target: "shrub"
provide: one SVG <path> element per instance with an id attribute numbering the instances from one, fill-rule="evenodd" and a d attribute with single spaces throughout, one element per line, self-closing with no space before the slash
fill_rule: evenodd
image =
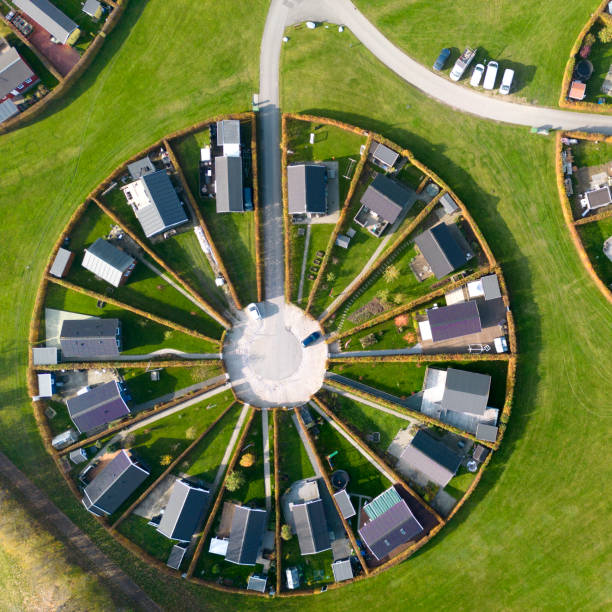
<path id="1" fill-rule="evenodd" d="M 612 42 L 612 26 L 608 25 L 601 29 L 598 33 L 598 37 L 601 43 L 608 43 Z"/>
<path id="2" fill-rule="evenodd" d="M 247 468 L 252 466 L 255 462 L 255 455 L 252 453 L 246 453 L 241 457 L 240 461 L 240 465 L 243 467 Z"/>
<path id="3" fill-rule="evenodd" d="M 160 459 L 160 465 L 163 466 L 169 466 L 172 461 L 172 456 L 168 454 L 164 454 Z"/>
<path id="4" fill-rule="evenodd" d="M 333 283 L 336 279 L 336 275 L 334 272 L 330 272 L 326 274 L 326 279 L 328 283 Z"/>
<path id="5" fill-rule="evenodd" d="M 386 283 L 391 283 L 399 278 L 399 271 L 396 266 L 392 264 L 385 269 L 383 273 L 383 277 Z"/>
<path id="6" fill-rule="evenodd" d="M 237 491 L 241 487 L 245 484 L 246 480 L 244 474 L 239 471 L 233 471 L 228 474 L 226 482 L 226 489 L 231 492 Z"/>
<path id="7" fill-rule="evenodd" d="M 186 439 L 190 440 L 194 440 L 195 439 L 197 435 L 197 431 L 195 427 L 191 426 L 186 430 L 185 435 Z"/>
<path id="8" fill-rule="evenodd" d="M 583 41 L 583 45 L 591 47 L 596 41 L 595 37 L 592 32 L 588 32 Z"/>
<path id="9" fill-rule="evenodd" d="M 290 525 L 286 524 L 283 524 L 281 528 L 281 538 L 286 541 L 287 541 L 291 540 L 293 536 L 292 531 Z"/>

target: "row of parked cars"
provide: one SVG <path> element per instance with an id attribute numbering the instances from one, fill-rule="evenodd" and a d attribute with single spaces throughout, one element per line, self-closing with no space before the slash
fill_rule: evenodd
<path id="1" fill-rule="evenodd" d="M 470 85 L 474 87 L 480 86 L 482 81 L 482 87 L 487 90 L 493 90 L 495 87 L 499 65 L 497 61 L 489 61 L 487 65 L 479 63 L 474 66 L 470 80 Z M 450 73 L 451 80 L 457 81 L 461 78 L 476 55 L 477 50 L 467 47 L 455 63 Z M 505 69 L 503 75 L 499 93 L 505 95 L 510 93 L 515 72 L 511 69 Z M 433 70 L 441 71 L 446 63 L 451 53 L 450 49 L 444 48 L 440 53 L 433 66 Z"/>

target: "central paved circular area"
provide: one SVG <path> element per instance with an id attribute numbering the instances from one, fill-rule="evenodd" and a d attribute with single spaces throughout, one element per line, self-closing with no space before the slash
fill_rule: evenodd
<path id="1" fill-rule="evenodd" d="M 299 308 L 291 304 L 286 304 L 282 298 L 258 304 L 262 314 L 262 320 L 253 320 L 244 313 L 240 313 L 239 320 L 227 335 L 223 351 L 224 362 L 235 392 L 242 401 L 262 407 L 299 405 L 307 401 L 322 385 L 326 368 L 328 348 L 323 338 L 305 349 L 300 342 L 313 331 L 322 331 L 318 322 L 307 315 Z"/>

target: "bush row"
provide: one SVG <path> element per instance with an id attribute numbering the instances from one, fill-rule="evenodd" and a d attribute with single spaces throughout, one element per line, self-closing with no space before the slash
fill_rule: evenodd
<path id="1" fill-rule="evenodd" d="M 365 574 L 369 574 L 370 571 L 361 553 L 352 529 L 348 522 L 344 517 L 337 501 L 334 496 L 334 490 L 328 474 L 328 471 L 322 462 L 320 457 L 312 440 L 309 432 L 305 426 L 301 415 L 299 409 L 295 406 L 294 411 L 300 427 L 311 451 L 312 456 L 314 456 L 319 470 L 325 483 L 338 515 L 341 519 L 346 532 L 353 548 L 358 557 Z"/>
<path id="2" fill-rule="evenodd" d="M 242 309 L 242 305 L 240 301 L 230 276 L 213 240 L 196 200 L 188 184 L 183 171 L 173 150 L 168 140 L 164 140 L 163 142 L 166 149 L 173 164 L 177 171 L 182 187 L 197 218 L 197 221 L 201 228 L 204 234 L 219 268 L 226 281 L 231 296 L 238 310 Z"/>
<path id="3" fill-rule="evenodd" d="M 12 131 L 27 120 L 31 120 L 38 116 L 53 101 L 59 99 L 65 94 L 91 63 L 103 44 L 106 37 L 114 28 L 125 9 L 128 0 L 117 0 L 117 2 L 110 2 L 115 8 L 101 29 L 78 62 L 70 71 L 66 77 L 62 77 L 48 61 L 45 56 L 39 53 L 23 35 L 16 28 L 11 28 L 13 33 L 17 35 L 22 42 L 28 46 L 45 66 L 58 80 L 59 84 L 41 100 L 31 106 L 23 112 L 0 124 L 0 134 Z"/>
<path id="4" fill-rule="evenodd" d="M 608 0 L 601 0 L 599 6 L 592 14 L 579 33 L 570 51 L 569 58 L 564 71 L 559 100 L 559 106 L 563 108 L 570 108 L 574 110 L 580 110 L 610 113 L 612 109 L 597 104 L 586 102 L 572 101 L 567 99 L 575 65 L 575 57 L 578 53 L 583 43 L 584 38 L 604 11 L 608 4 Z"/>
<path id="5" fill-rule="evenodd" d="M 326 380 L 325 383 L 330 387 L 336 388 L 361 398 L 402 413 L 421 422 L 447 430 L 458 435 L 468 438 L 485 446 L 492 448 L 494 447 L 493 443 L 480 440 L 473 435 L 460 429 L 424 414 L 418 411 L 412 410 L 400 405 L 386 400 L 379 397 L 356 388 L 342 383 L 335 380 Z"/>
<path id="6" fill-rule="evenodd" d="M 72 371 L 101 369 L 142 368 L 152 365 L 161 368 L 170 368 L 174 367 L 189 368 L 202 366 L 217 361 L 221 364 L 222 360 L 218 358 L 200 359 L 181 359 L 179 355 L 177 359 L 168 360 L 162 356 L 155 356 L 150 359 L 143 361 L 121 360 L 117 361 L 86 361 L 80 362 L 76 361 L 66 362 L 55 364 L 33 366 L 34 371 L 61 371 L 68 370 Z"/>
<path id="7" fill-rule="evenodd" d="M 612 292 L 602 280 L 596 272 L 590 259 L 587 254 L 576 226 L 574 222 L 571 205 L 565 189 L 563 169 L 561 156 L 562 148 L 561 138 L 565 135 L 559 131 L 556 136 L 555 157 L 555 166 L 558 191 L 564 218 L 572 240 L 582 263 L 588 273 L 591 277 L 602 294 L 608 302 L 612 303 Z M 569 133 L 565 136 L 569 136 L 572 133 Z"/>
<path id="8" fill-rule="evenodd" d="M 369 133 L 366 143 L 366 148 L 357 165 L 352 179 L 338 220 L 332 232 L 318 273 L 311 289 L 305 311 L 309 313 L 330 258 L 335 242 L 347 216 L 351 201 L 364 168 L 367 157 L 367 153 L 372 141 L 372 137 Z"/>
<path id="9" fill-rule="evenodd" d="M 200 332 L 152 314 L 108 296 L 103 295 L 93 291 L 74 284 L 64 279 L 47 276 L 48 280 L 69 289 L 79 292 L 99 301 L 102 301 L 131 312 L 164 326 L 169 327 L 183 333 L 214 343 L 218 343 L 218 340 L 208 337 Z"/>
<path id="10" fill-rule="evenodd" d="M 506 384 L 506 395 L 503 409 L 499 421 L 499 428 L 495 448 L 499 448 L 509 420 L 512 407 L 516 382 L 516 376 L 517 358 L 514 357 L 509 361 Z"/>
<path id="11" fill-rule="evenodd" d="M 122 222 L 116 214 L 102 203 L 99 199 L 94 197 L 92 200 L 115 224 L 119 225 L 126 234 L 150 257 L 181 285 L 201 304 L 207 313 L 225 328 L 229 327 L 231 323 L 211 306 L 203 297 L 164 260 L 160 257 L 143 241 Z"/>
<path id="12" fill-rule="evenodd" d="M 155 481 L 150 484 L 113 524 L 111 528 L 116 529 L 132 512 L 153 490 L 161 481 L 173 471 L 206 436 L 231 409 L 235 406 L 236 402 L 232 402 L 226 409 L 221 412 L 218 416 L 204 431 L 175 458 Z"/>
<path id="13" fill-rule="evenodd" d="M 311 115 L 307 114 L 291 113 L 286 113 L 282 116 L 284 120 L 289 119 L 306 122 L 317 123 L 334 126 L 344 130 L 352 132 L 358 135 L 365 136 L 369 135 L 367 131 L 344 122 L 330 118 Z M 396 144 L 393 148 L 397 149 Z"/>
<path id="14" fill-rule="evenodd" d="M 249 417 L 242 434 L 240 438 L 237 442 L 232 452 L 232 455 L 226 469 L 224 477 L 204 528 L 199 538 L 197 546 L 190 563 L 187 573 L 187 577 L 191 578 L 196 568 L 198 560 L 201 554 L 208 534 L 213 524 L 214 519 L 219 509 L 222 502 L 228 476 L 234 470 L 237 460 L 253 421 L 256 410 L 251 406 Z M 208 584 L 208 581 L 202 581 Z"/>
<path id="15" fill-rule="evenodd" d="M 574 221 L 575 225 L 579 226 L 584 225 L 589 223 L 603 220 L 608 218 L 612 216 L 612 208 L 609 209 L 591 216 L 585 217 Z"/>
<path id="16" fill-rule="evenodd" d="M 198 397 L 226 384 L 226 380 L 205 386 L 207 387 L 187 393 L 179 398 L 176 398 L 164 403 L 156 405 L 152 409 L 140 412 L 132 418 L 128 417 L 117 424 L 61 450 L 59 455 L 65 455 L 76 449 L 89 445 L 104 437 L 122 430 L 126 427 L 131 426 L 145 419 L 166 411 L 184 402 Z"/>

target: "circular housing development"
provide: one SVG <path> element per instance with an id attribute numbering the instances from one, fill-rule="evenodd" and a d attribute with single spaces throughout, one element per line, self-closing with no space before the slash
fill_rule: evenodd
<path id="1" fill-rule="evenodd" d="M 71 489 L 89 512 L 145 562 L 215 588 L 284 596 L 364 579 L 408 558 L 446 526 L 472 492 L 501 441 L 510 414 L 516 363 L 514 324 L 502 271 L 465 205 L 443 180 L 406 150 L 374 133 L 322 117 L 284 115 L 282 119 L 282 191 L 259 189 L 254 113 L 244 113 L 198 124 L 151 145 L 112 174 L 77 208 L 50 256 L 33 314 L 29 384 L 42 437 Z"/>

